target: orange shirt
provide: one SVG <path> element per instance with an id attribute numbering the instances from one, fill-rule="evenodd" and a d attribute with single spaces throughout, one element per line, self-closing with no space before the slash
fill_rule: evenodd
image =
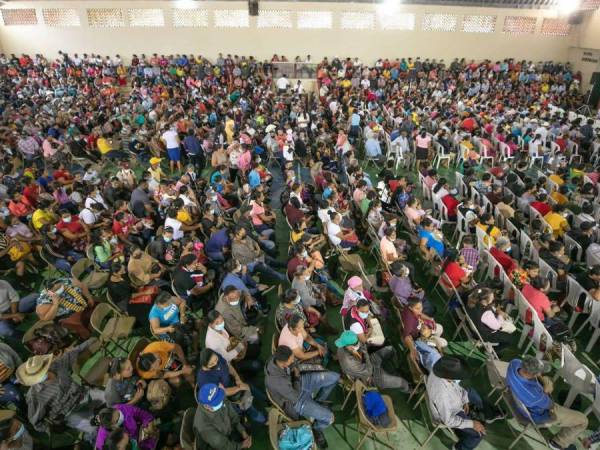
<path id="1" fill-rule="evenodd" d="M 158 342 L 153 342 L 146 346 L 140 354 L 153 353 L 160 361 L 160 369 L 156 371 L 142 371 L 136 363 L 137 372 L 142 379 L 152 379 L 160 377 L 160 372 L 167 367 L 170 360 L 170 356 L 175 348 L 174 344 L 162 341 L 156 341 Z"/>

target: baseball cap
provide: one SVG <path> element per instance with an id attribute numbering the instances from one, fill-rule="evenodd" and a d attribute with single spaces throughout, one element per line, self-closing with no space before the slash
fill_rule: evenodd
<path id="1" fill-rule="evenodd" d="M 211 407 L 211 408 L 219 405 L 224 400 L 225 394 L 224 390 L 219 387 L 213 383 L 204 384 L 200 389 L 198 397 L 201 404 Z"/>

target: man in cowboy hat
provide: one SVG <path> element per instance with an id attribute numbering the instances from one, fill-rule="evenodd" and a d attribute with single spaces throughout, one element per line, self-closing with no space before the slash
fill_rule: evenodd
<path id="1" fill-rule="evenodd" d="M 73 381 L 71 368 L 82 352 L 86 350 L 92 353 L 98 350 L 99 341 L 95 338 L 91 338 L 57 357 L 51 354 L 31 356 L 27 361 L 19 366 L 16 372 L 17 378 L 22 385 L 31 387 L 26 395 L 29 422 L 38 432 L 48 432 L 49 425 L 64 425 L 83 432 L 86 440 L 92 443 L 95 436 L 96 427 L 92 426 L 89 420 L 95 408 L 104 402 L 104 394 L 102 390 L 82 386 Z"/>
<path id="2" fill-rule="evenodd" d="M 472 389 L 467 390 L 460 386 L 460 381 L 471 377 L 471 371 L 464 359 L 456 356 L 444 356 L 435 363 L 432 371 L 427 380 L 426 387 L 433 419 L 453 429 L 460 441 L 452 448 L 456 450 L 471 450 L 477 447 L 487 431 L 483 422 L 490 423 L 503 417 L 501 413 L 495 412 L 484 403 L 478 393 Z"/>
<path id="3" fill-rule="evenodd" d="M 223 450 L 234 450 L 250 448 L 252 445 L 252 439 L 240 421 L 239 415 L 234 408 L 230 401 L 225 398 L 225 390 L 213 383 L 209 383 L 202 386 L 198 394 L 199 405 L 196 410 L 194 418 L 193 427 L 196 435 L 200 437 L 211 448 Z"/>
<path id="4" fill-rule="evenodd" d="M 550 447 L 555 450 L 575 448 L 575 443 L 578 436 L 587 429 L 588 421 L 587 417 L 580 412 L 563 407 L 553 402 L 551 395 L 554 387 L 551 379 L 543 375 L 550 370 L 550 365 L 532 356 L 521 359 L 514 359 L 509 364 L 507 373 L 506 382 L 513 396 L 521 402 L 527 409 L 534 423 L 558 427 L 560 430 L 549 443 Z"/>

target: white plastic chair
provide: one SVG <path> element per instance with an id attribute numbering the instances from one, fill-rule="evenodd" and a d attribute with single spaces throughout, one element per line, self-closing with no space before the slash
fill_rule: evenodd
<path id="1" fill-rule="evenodd" d="M 501 161 L 512 161 L 514 158 L 514 156 L 510 156 L 509 153 L 510 150 L 507 144 L 503 142 L 498 142 L 498 146 L 500 153 L 500 157 Z"/>
<path id="2" fill-rule="evenodd" d="M 535 351 L 537 358 L 541 358 L 548 349 L 552 348 L 553 343 L 553 339 L 543 323 L 536 313 L 532 314 L 533 332 L 530 340 L 524 352 L 526 354 L 533 348 Z"/>
<path id="3" fill-rule="evenodd" d="M 563 344 L 562 349 L 561 367 L 558 368 L 556 375 L 564 380 L 569 387 L 567 397 L 563 406 L 569 409 L 579 394 L 594 402 L 593 392 L 595 391 L 596 378 L 593 372 L 587 366 L 580 362 L 567 346 Z"/>
<path id="4" fill-rule="evenodd" d="M 518 347 L 520 348 L 524 345 L 525 340 L 532 328 L 532 321 L 531 317 L 537 314 L 535 311 L 524 297 L 521 292 L 517 290 L 515 293 L 515 303 L 517 307 L 518 311 L 518 322 L 521 326 L 521 335 L 519 339 Z"/>
<path id="5" fill-rule="evenodd" d="M 491 246 L 491 239 L 488 235 L 481 227 L 477 226 L 476 228 L 475 226 L 478 248 L 481 251 L 485 250 L 489 250 Z"/>
<path id="6" fill-rule="evenodd" d="M 556 285 L 558 277 L 557 273 L 550 265 L 546 263 L 543 259 L 539 258 L 538 263 L 540 271 L 540 276 L 548 278 L 552 289 L 556 289 Z"/>
<path id="7" fill-rule="evenodd" d="M 525 231 L 521 231 L 520 236 L 520 250 L 523 257 L 524 258 L 534 262 L 537 262 L 539 259 L 538 253 L 531 239 Z"/>
<path id="8" fill-rule="evenodd" d="M 433 162 L 433 166 L 437 169 L 439 169 L 440 163 L 443 161 L 447 161 L 448 165 L 448 167 L 450 166 L 450 162 L 452 158 L 450 154 L 446 154 L 445 155 L 443 146 L 439 143 L 434 141 L 433 143 L 435 150 L 436 154 L 435 154 Z"/>
<path id="9" fill-rule="evenodd" d="M 572 277 L 568 275 L 567 280 L 567 295 L 565 299 L 566 303 L 570 305 L 572 310 L 571 316 L 568 324 L 568 328 L 572 330 L 578 317 L 581 313 L 577 310 L 581 302 L 582 297 L 584 298 L 583 309 L 584 312 L 589 312 L 591 308 L 591 302 L 594 301 L 590 297 L 588 292 Z"/>
<path id="10" fill-rule="evenodd" d="M 576 249 L 575 261 L 581 262 L 583 255 L 583 249 L 581 245 L 567 234 L 564 234 L 563 239 L 564 237 L 565 253 L 571 258 L 573 249 Z"/>
<path id="11" fill-rule="evenodd" d="M 580 332 L 588 326 L 588 325 L 592 327 L 594 331 L 591 336 L 585 349 L 585 351 L 589 353 L 594 346 L 596 342 L 600 336 L 600 302 L 596 301 L 592 301 L 590 315 L 577 331 L 574 336 L 578 336 Z"/>

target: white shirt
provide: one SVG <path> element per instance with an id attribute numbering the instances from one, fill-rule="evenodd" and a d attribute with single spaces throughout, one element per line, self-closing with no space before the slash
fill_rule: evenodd
<path id="1" fill-rule="evenodd" d="M 277 80 L 276 84 L 279 90 L 280 89 L 286 89 L 288 88 L 290 84 L 289 80 L 285 77 L 281 77 Z"/>
<path id="2" fill-rule="evenodd" d="M 103 198 L 100 194 L 101 193 L 97 193 L 96 196 L 92 197 L 87 197 L 85 201 L 85 206 L 86 208 L 90 208 L 92 204 L 97 203 L 101 204 L 106 208 L 108 207 L 107 206 Z"/>
<path id="3" fill-rule="evenodd" d="M 79 214 L 79 218 L 87 225 L 91 225 L 95 223 L 96 223 L 96 216 L 92 210 L 88 208 L 84 208 Z"/>
<path id="4" fill-rule="evenodd" d="M 340 245 L 340 244 L 342 240 L 337 236 L 341 231 L 341 227 L 333 222 L 329 221 L 327 225 L 327 230 L 328 236 L 331 242 L 335 245 Z"/>
<path id="5" fill-rule="evenodd" d="M 165 221 L 164 226 L 165 228 L 169 226 L 173 228 L 173 239 L 176 240 L 183 238 L 185 232 L 181 231 L 181 227 L 182 223 L 178 220 L 177 219 L 168 217 Z"/>
<path id="6" fill-rule="evenodd" d="M 171 129 L 164 132 L 161 137 L 165 142 L 167 149 L 174 149 L 179 147 L 179 144 L 178 135 L 176 131 L 172 129 Z"/>
<path id="7" fill-rule="evenodd" d="M 214 351 L 224 358 L 228 362 L 234 359 L 240 352 L 235 348 L 229 351 L 227 349 L 230 343 L 228 331 L 224 330 L 220 332 L 215 331 L 212 327 L 208 326 L 205 341 L 205 346 L 210 349 Z"/>

